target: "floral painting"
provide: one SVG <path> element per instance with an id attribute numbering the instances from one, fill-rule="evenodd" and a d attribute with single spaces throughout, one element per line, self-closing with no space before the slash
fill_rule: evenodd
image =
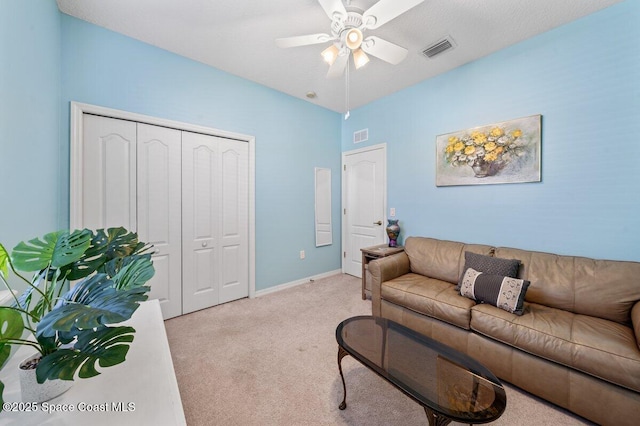
<path id="1" fill-rule="evenodd" d="M 534 182 L 541 181 L 540 168 L 541 114 L 436 136 L 436 186 Z"/>

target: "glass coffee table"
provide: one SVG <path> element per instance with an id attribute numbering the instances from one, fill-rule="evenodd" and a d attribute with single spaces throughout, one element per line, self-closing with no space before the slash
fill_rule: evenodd
<path id="1" fill-rule="evenodd" d="M 387 319 L 369 316 L 361 316 L 348 319 L 339 324 L 336 330 L 336 338 L 339 346 L 338 363 L 343 385 L 344 398 L 339 408 L 343 411 L 346 407 L 346 387 L 341 362 L 345 355 L 350 355 L 385 379 L 423 407 L 427 415 L 430 425 L 445 425 L 453 421 L 471 424 L 492 422 L 501 416 L 506 406 L 506 395 L 501 383 L 488 369 L 472 358 L 454 349 Z"/>

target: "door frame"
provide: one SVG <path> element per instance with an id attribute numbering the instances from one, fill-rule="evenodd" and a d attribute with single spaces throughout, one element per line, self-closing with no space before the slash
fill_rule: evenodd
<path id="1" fill-rule="evenodd" d="M 341 216 L 341 243 L 343 254 L 341 261 L 341 267 L 342 273 L 345 273 L 345 251 L 348 229 L 345 218 L 346 201 L 348 196 L 345 175 L 346 160 L 348 156 L 360 154 L 366 152 L 378 150 L 382 150 L 383 158 L 382 172 L 383 174 L 383 223 L 387 222 L 387 144 L 385 143 L 378 144 L 353 150 L 342 152 L 341 168 L 342 172 L 341 187 L 342 196 L 341 203 L 341 209 L 343 213 Z M 387 242 L 386 232 L 383 236 L 384 242 Z"/>
<path id="2" fill-rule="evenodd" d="M 256 294 L 255 285 L 255 136 L 248 135 L 197 125 L 155 117 L 83 103 L 71 101 L 70 118 L 70 176 L 69 211 L 70 229 L 75 229 L 81 227 L 82 209 L 81 197 L 83 176 L 82 157 L 83 114 L 92 114 L 117 119 L 126 120 L 186 131 L 231 139 L 249 143 L 249 195 L 248 199 L 249 227 L 248 243 L 249 273 L 249 298 L 254 298 Z"/>

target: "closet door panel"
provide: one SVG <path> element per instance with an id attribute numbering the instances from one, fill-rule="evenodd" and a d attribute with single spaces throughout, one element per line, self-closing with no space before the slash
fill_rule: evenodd
<path id="1" fill-rule="evenodd" d="M 219 158 L 217 145 L 214 137 L 188 132 L 183 132 L 182 156 L 183 160 L 182 165 L 183 182 L 182 195 L 183 225 L 183 314 L 219 304 L 219 282 L 220 278 L 218 241 L 219 237 L 218 229 L 220 218 L 218 213 L 219 199 L 219 178 L 217 173 Z"/>
<path id="2" fill-rule="evenodd" d="M 221 237 L 220 244 L 222 255 L 222 282 L 220 290 L 220 304 L 248 296 L 248 144 L 223 138 L 216 138 L 220 151 L 220 158 L 219 169 L 221 185 L 221 203 L 220 208 L 222 219 L 220 226 L 221 230 Z"/>
<path id="3" fill-rule="evenodd" d="M 156 272 L 154 276 L 149 282 L 151 289 L 149 299 L 159 299 L 164 319 L 171 318 L 182 314 L 181 225 L 181 132 L 173 129 L 143 124 L 137 125 L 138 188 L 137 206 L 138 210 L 138 233 L 141 240 L 154 245 L 152 258 Z"/>
<path id="4" fill-rule="evenodd" d="M 129 230 L 136 230 L 136 124 L 128 121 L 85 114 L 83 118 L 82 175 L 82 227 L 96 229 L 122 226 Z"/>

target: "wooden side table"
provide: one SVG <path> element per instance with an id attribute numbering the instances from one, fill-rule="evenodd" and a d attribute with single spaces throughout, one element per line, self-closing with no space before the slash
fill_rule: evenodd
<path id="1" fill-rule="evenodd" d="M 369 247 L 361 248 L 362 256 L 362 299 L 365 300 L 367 296 L 371 297 L 371 276 L 368 269 L 368 263 L 372 260 L 389 256 L 404 251 L 404 246 L 389 247 L 387 244 L 378 245 Z"/>

